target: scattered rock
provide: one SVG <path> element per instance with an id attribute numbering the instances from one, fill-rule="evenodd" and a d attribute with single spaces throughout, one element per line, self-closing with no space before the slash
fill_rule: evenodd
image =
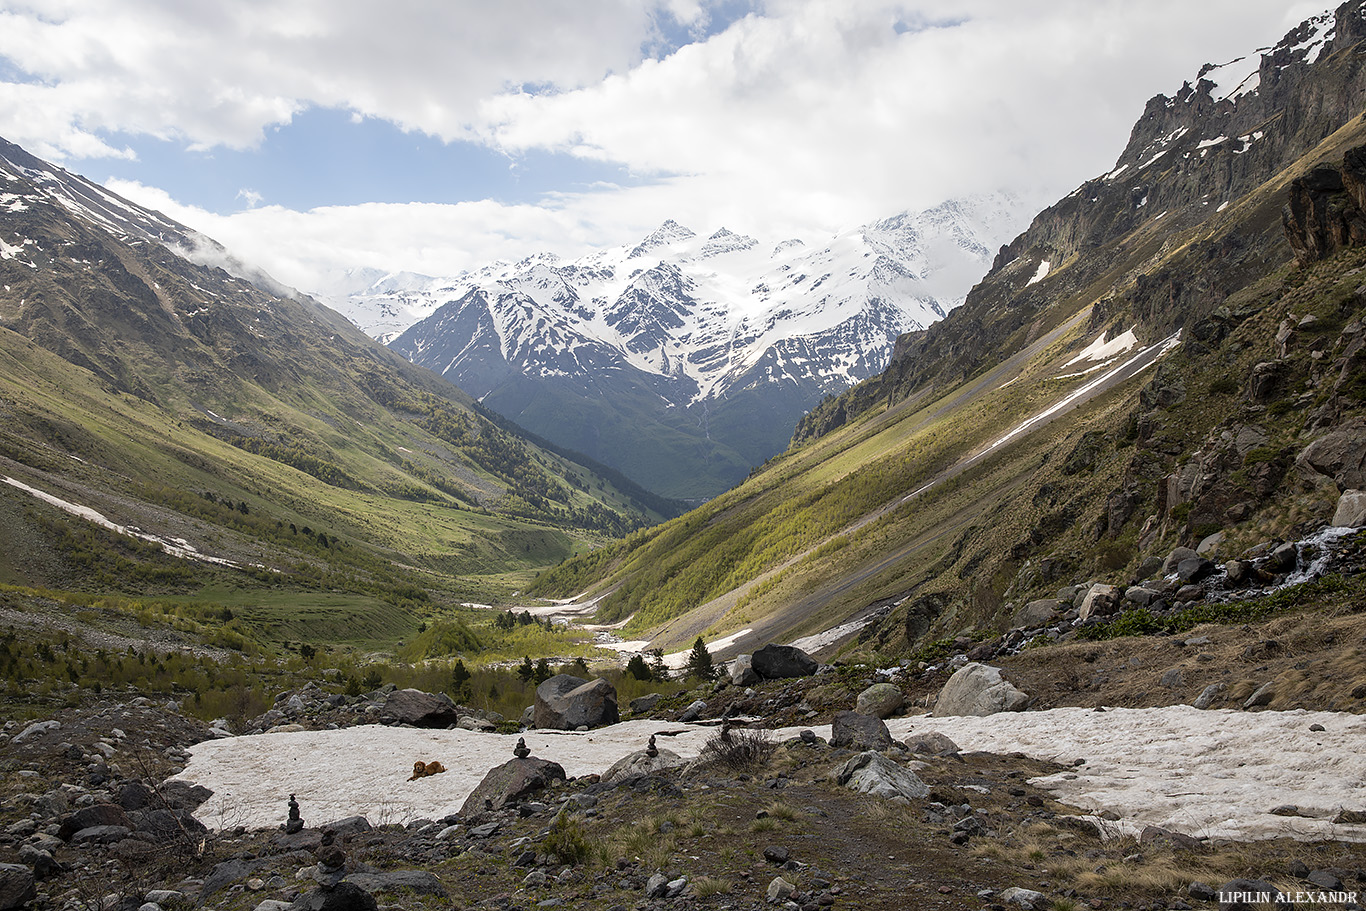
<path id="1" fill-rule="evenodd" d="M 752 669 L 763 679 L 777 679 L 809 676 L 816 673 L 819 664 L 802 650 L 794 646 L 786 645 L 768 644 L 753 653 L 751 660 Z"/>
<path id="2" fill-rule="evenodd" d="M 1278 900 L 1281 894 L 1275 886 L 1263 880 L 1252 880 L 1240 878 L 1226 882 L 1217 892 L 1220 899 L 1219 911 L 1251 911 L 1265 903 Z"/>
<path id="3" fill-rule="evenodd" d="M 1200 901 L 1211 901 L 1216 898 L 1217 892 L 1212 887 L 1205 883 L 1198 881 L 1194 881 L 1189 884 L 1187 888 L 1187 893 L 1190 897 Z"/>
<path id="4" fill-rule="evenodd" d="M 1119 608 L 1121 601 L 1120 593 L 1116 586 L 1099 583 L 1090 588 L 1084 597 L 1079 608 L 1079 618 L 1084 621 L 1094 616 L 1105 616 L 1115 613 Z"/>
<path id="5" fill-rule="evenodd" d="M 760 678 L 757 672 L 752 667 L 752 655 L 744 654 L 738 656 L 730 664 L 729 673 L 731 683 L 736 686 L 751 686 L 760 682 Z"/>
<path id="6" fill-rule="evenodd" d="M 1019 905 L 1028 909 L 1040 907 L 1045 899 L 1045 895 L 1039 891 L 1018 887 L 1010 887 L 1003 890 L 996 896 L 1000 901 Z"/>
<path id="7" fill-rule="evenodd" d="M 371 894 L 353 883 L 342 881 L 330 887 L 321 887 L 299 897 L 289 906 L 292 911 L 378 911 L 377 903 Z"/>
<path id="8" fill-rule="evenodd" d="M 945 734 L 938 731 L 909 735 L 903 743 L 912 754 L 926 754 L 936 756 L 945 756 L 959 753 L 959 746 Z"/>
<path id="9" fill-rule="evenodd" d="M 620 759 L 601 775 L 601 781 L 610 784 L 650 775 L 669 769 L 685 765 L 686 761 L 677 754 L 667 749 L 657 749 L 653 756 L 646 750 L 636 751 Z"/>
<path id="10" fill-rule="evenodd" d="M 1243 709 L 1249 709 L 1268 705 L 1275 697 L 1275 681 L 1268 681 L 1260 686 L 1243 704 Z"/>
<path id="11" fill-rule="evenodd" d="M 1225 683 L 1214 683 L 1205 687 L 1197 697 L 1192 704 L 1196 709 L 1207 709 L 1218 700 L 1221 700 L 1222 695 L 1226 688 Z"/>
<path id="12" fill-rule="evenodd" d="M 862 691 L 857 698 L 855 711 L 861 714 L 874 716 L 880 719 L 886 719 L 901 709 L 904 703 L 904 695 L 899 687 L 890 683 L 877 683 Z"/>
<path id="13" fill-rule="evenodd" d="M 877 752 L 868 751 L 855 756 L 843 765 L 833 776 L 836 783 L 856 791 L 889 799 L 902 798 L 909 800 L 923 799 L 929 795 L 929 787 L 912 772 Z"/>
<path id="14" fill-rule="evenodd" d="M 707 709 L 706 701 L 696 700 L 686 707 L 679 716 L 678 720 L 683 723 L 689 723 L 697 721 Z"/>
<path id="15" fill-rule="evenodd" d="M 1339 497 L 1331 524 L 1338 527 L 1359 527 L 1366 526 L 1366 490 L 1351 489 L 1344 492 Z"/>
<path id="16" fill-rule="evenodd" d="M 36 888 L 34 872 L 27 866 L 16 864 L 0 863 L 0 911 L 21 908 L 36 897 Z"/>
<path id="17" fill-rule="evenodd" d="M 787 881 L 781 877 L 777 877 L 770 882 L 766 892 L 767 900 L 771 903 L 775 904 L 786 901 L 795 893 L 796 889 L 795 885 Z"/>
<path id="18" fill-rule="evenodd" d="M 943 687 L 935 704 L 934 714 L 941 717 L 952 716 L 984 716 L 1003 711 L 1022 711 L 1029 701 L 1029 696 L 1005 680 L 999 668 L 977 663 L 969 663 L 954 673 Z"/>
<path id="19" fill-rule="evenodd" d="M 873 716 L 850 711 L 840 711 L 833 716 L 830 744 L 835 747 L 849 747 L 862 750 L 884 750 L 892 747 L 893 741 L 886 725 L 880 718 Z"/>

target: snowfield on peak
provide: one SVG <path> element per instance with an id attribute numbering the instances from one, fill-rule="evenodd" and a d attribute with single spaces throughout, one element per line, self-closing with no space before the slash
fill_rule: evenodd
<path id="1" fill-rule="evenodd" d="M 961 302 L 974 281 L 984 272 L 997 246 L 1022 228 L 1027 212 L 1008 194 L 949 201 L 924 212 L 902 214 L 844 232 L 819 246 L 792 239 L 764 242 L 722 226 L 707 236 L 669 220 L 637 244 L 599 251 L 568 261 L 543 253 L 512 263 L 498 263 L 459 276 L 392 283 L 388 277 L 333 303 L 370 334 L 386 340 L 415 362 L 445 372 L 458 365 L 461 352 L 481 341 L 495 347 L 510 367 L 530 376 L 596 369 L 572 353 L 588 349 L 616 365 L 686 381 L 687 395 L 674 403 L 688 405 L 725 394 L 776 349 L 780 360 L 792 361 L 792 352 L 780 350 L 785 342 L 837 339 L 838 349 L 818 364 L 805 356 L 800 368 L 834 391 L 882 370 L 897 334 L 933 324 Z M 414 323 L 398 337 L 394 333 L 404 317 Z M 476 396 L 489 390 L 468 388 Z"/>

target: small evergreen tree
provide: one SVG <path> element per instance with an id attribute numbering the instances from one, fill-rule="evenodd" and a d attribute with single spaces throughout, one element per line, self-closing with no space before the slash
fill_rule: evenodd
<path id="1" fill-rule="evenodd" d="M 696 640 L 688 657 L 686 665 L 687 677 L 695 677 L 701 680 L 711 680 L 715 675 L 715 669 L 712 661 L 712 657 L 706 647 L 703 639 L 699 636 Z"/>
<path id="2" fill-rule="evenodd" d="M 450 694 L 455 702 L 468 702 L 472 694 L 472 687 L 470 682 L 472 675 L 465 666 L 462 659 L 457 659 L 452 669 Z"/>
<path id="3" fill-rule="evenodd" d="M 644 681 L 650 681 L 653 676 L 649 667 L 646 663 L 642 655 L 636 653 L 628 662 L 626 666 L 625 673 L 637 680 Z"/>
<path id="4" fill-rule="evenodd" d="M 534 682 L 538 685 L 548 679 L 553 675 L 552 671 L 546 658 L 543 657 L 537 661 L 532 678 Z"/>
<path id="5" fill-rule="evenodd" d="M 517 674 L 523 684 L 529 682 L 533 677 L 535 673 L 535 669 L 529 656 L 525 656 L 523 661 L 517 670 Z"/>
<path id="6" fill-rule="evenodd" d="M 667 682 L 670 678 L 669 670 L 664 661 L 662 649 L 652 649 L 647 652 L 651 657 L 649 666 L 651 675 L 656 681 L 663 682 Z"/>

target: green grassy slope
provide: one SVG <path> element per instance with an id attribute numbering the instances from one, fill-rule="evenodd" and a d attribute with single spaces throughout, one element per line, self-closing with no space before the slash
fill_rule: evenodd
<path id="1" fill-rule="evenodd" d="M 195 265 L 158 244 L 111 234 L 64 208 L 22 171 L 0 172 L 0 186 L 14 201 L 0 215 L 7 255 L 0 259 L 0 475 L 161 539 L 184 541 L 205 560 L 168 556 L 159 546 L 104 530 L 12 484 L 0 484 L 0 582 L 29 588 L 189 597 L 205 586 L 240 586 L 259 591 L 330 592 L 361 607 L 370 631 L 352 638 L 391 642 L 438 606 L 465 600 L 502 602 L 548 564 L 658 518 L 660 505 L 630 485 L 526 440 L 507 422 L 493 420 L 462 392 L 373 342 L 339 316 L 309 300 L 280 297 L 216 268 Z M 372 606 L 380 602 L 403 609 L 379 618 Z"/>
<path id="2" fill-rule="evenodd" d="M 1358 387 L 1325 382 L 1325 366 L 1342 353 L 1341 331 L 1363 316 L 1360 272 L 1366 256 L 1354 249 L 1307 269 L 1293 264 L 1280 216 L 1290 180 L 1366 141 L 1366 126 L 1355 119 L 1223 210 L 1140 222 L 1028 288 L 1028 307 L 1019 309 L 1020 265 L 998 268 L 994 287 L 975 291 L 982 306 L 963 310 L 928 332 L 922 350 L 956 350 L 963 325 L 976 335 L 994 319 L 997 348 L 976 352 L 970 373 L 894 371 L 821 407 L 842 420 L 812 419 L 817 429 L 742 485 L 690 514 L 542 575 L 536 591 L 563 594 L 584 590 L 602 595 L 600 617 L 630 620 L 626 628 L 680 647 L 697 635 L 754 629 L 749 646 L 821 630 L 872 607 L 897 605 L 890 618 L 869 634 L 873 646 L 896 651 L 929 637 L 1006 625 L 1013 607 L 1084 578 L 1128 581 L 1143 560 L 1222 528 L 1233 551 L 1330 515 L 1336 492 L 1294 484 L 1286 468 L 1305 441 L 1366 411 Z M 1133 327 L 1147 344 L 1179 327 L 1183 342 L 1152 368 L 971 462 L 992 440 L 1091 381 L 1067 361 L 1092 341 Z M 1168 478 L 1245 427 L 1265 441 L 1224 465 L 1214 494 L 1186 504 L 1167 501 Z M 1279 360 L 1283 383 L 1271 399 L 1253 399 L 1248 386 L 1255 364 Z M 1282 321 L 1312 316 L 1304 344 L 1282 355 L 1274 340 Z M 1195 288 L 1200 306 L 1183 305 Z"/>

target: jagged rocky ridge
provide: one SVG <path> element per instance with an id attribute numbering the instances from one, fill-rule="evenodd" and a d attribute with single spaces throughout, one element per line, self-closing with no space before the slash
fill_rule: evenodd
<path id="1" fill-rule="evenodd" d="M 838 425 L 880 401 L 895 401 L 926 387 L 944 388 L 1023 346 L 1030 323 L 1049 320 L 1056 301 L 1077 297 L 1093 305 L 1091 325 L 1097 329 L 1118 321 L 1135 327 L 1142 337 L 1154 339 L 1209 318 L 1229 295 L 1290 258 L 1280 220 L 1258 216 L 1233 226 L 1230 207 L 1287 169 L 1366 110 L 1366 73 L 1359 45 L 1366 32 L 1366 10 L 1356 1 L 1293 28 L 1276 46 L 1221 66 L 1207 65 L 1174 95 L 1151 98 L 1111 172 L 1088 181 L 1036 217 L 1026 231 L 1001 249 L 985 279 L 969 293 L 965 305 L 940 325 L 901 336 L 885 373 L 811 416 L 796 432 L 798 442 Z M 1160 254 L 1169 239 L 1199 227 L 1200 261 L 1197 268 L 1162 266 Z"/>

